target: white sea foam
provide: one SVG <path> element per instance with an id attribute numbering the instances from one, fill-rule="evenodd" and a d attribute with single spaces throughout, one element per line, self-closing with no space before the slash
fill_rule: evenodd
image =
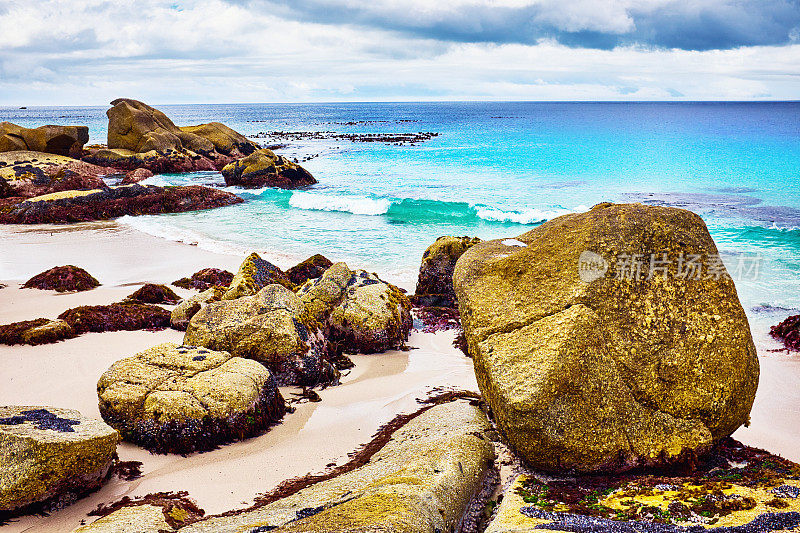
<path id="1" fill-rule="evenodd" d="M 291 206 L 299 209 L 346 212 L 362 215 L 381 215 L 387 213 L 393 202 L 385 198 L 377 199 L 369 198 L 364 196 L 348 195 L 320 194 L 301 191 L 295 191 L 289 201 Z"/>
<path id="2" fill-rule="evenodd" d="M 532 224 L 549 220 L 565 214 L 568 214 L 582 211 L 582 209 L 577 208 L 573 210 L 564 208 L 544 209 L 531 208 L 522 210 L 504 210 L 494 207 L 478 205 L 474 206 L 478 217 L 488 221 L 507 222 L 511 222 L 521 224 Z"/>

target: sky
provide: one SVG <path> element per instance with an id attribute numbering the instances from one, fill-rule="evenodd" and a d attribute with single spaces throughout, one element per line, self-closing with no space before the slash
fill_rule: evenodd
<path id="1" fill-rule="evenodd" d="M 210 103 L 358 101 L 489 100 L 800 100 L 800 0 L 172 0 L 114 1 L 96 0 L 0 0 L 0 105 L 104 105 L 116 97 L 131 97 L 151 103 Z"/>

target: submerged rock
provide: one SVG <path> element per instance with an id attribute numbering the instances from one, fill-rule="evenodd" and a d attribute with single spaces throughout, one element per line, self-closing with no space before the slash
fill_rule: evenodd
<path id="1" fill-rule="evenodd" d="M 27 198 L 69 190 L 86 190 L 104 187 L 103 177 L 115 173 L 114 169 L 92 164 L 65 156 L 29 151 L 14 151 L 10 152 L 0 152 L 0 198 L 13 197 Z"/>
<path id="2" fill-rule="evenodd" d="M 498 425 L 516 451 L 534 467 L 549 471 L 621 471 L 640 466 L 670 464 L 700 453 L 747 422 L 758 383 L 759 367 L 747 320 L 731 280 L 718 258 L 717 250 L 700 216 L 675 208 L 601 204 L 588 212 L 560 217 L 514 239 L 490 241 L 472 246 L 456 263 L 454 282 L 462 323 L 480 388 L 495 416 Z M 691 256 L 719 275 L 695 279 L 678 270 Z M 662 269 L 651 275 L 624 258 L 646 258 L 650 267 L 651 253 Z"/>
<path id="3" fill-rule="evenodd" d="M 0 512 L 12 512 L 16 514 L 58 507 L 60 501 L 69 502 L 99 488 L 104 482 L 115 457 L 119 433 L 101 421 L 84 417 L 78 411 L 48 407 L 20 406 L 0 407 Z"/>
<path id="4" fill-rule="evenodd" d="M 156 452 L 167 453 L 186 453 L 213 449 L 219 444 L 247 438 L 261 433 L 282 417 L 285 411 L 285 403 L 270 372 L 257 362 L 233 356 L 229 352 L 212 351 L 205 348 L 165 343 L 114 363 L 101 377 L 98 383 L 99 408 L 104 420 L 119 430 L 123 438 Z"/>
<path id="5" fill-rule="evenodd" d="M 222 299 L 227 300 L 235 299 L 245 296 L 250 296 L 255 294 L 268 285 L 275 283 L 279 284 L 289 289 L 294 289 L 294 285 L 290 282 L 283 271 L 278 267 L 263 259 L 256 253 L 251 253 L 242 263 L 237 273 L 230 282 L 229 287 Z"/>
<path id="6" fill-rule="evenodd" d="M 176 304 L 180 298 L 174 291 L 164 285 L 153 284 L 147 283 L 126 298 L 144 303 L 157 304 Z"/>
<path id="7" fill-rule="evenodd" d="M 203 520 L 182 529 L 182 533 L 241 532 L 274 531 L 283 532 L 343 532 L 392 532 L 421 533 L 458 531 L 471 502 L 490 474 L 494 455 L 490 434 L 491 426 L 480 409 L 465 402 L 452 402 L 431 408 L 401 427 L 363 466 L 307 487 L 289 496 L 251 510 Z"/>
<path id="8" fill-rule="evenodd" d="M 455 307 L 457 303 L 453 287 L 453 272 L 456 262 L 467 249 L 482 241 L 478 238 L 443 236 L 438 239 L 425 250 L 419 272 L 415 294 L 412 298 L 415 305 L 429 307 Z"/>
<path id="9" fill-rule="evenodd" d="M 82 306 L 70 309 L 60 314 L 58 318 L 69 324 L 77 335 L 88 332 L 100 332 L 126 330 L 157 329 L 169 327 L 170 323 L 170 312 L 158 306 L 129 301 L 106 305 Z"/>
<path id="10" fill-rule="evenodd" d="M 225 350 L 239 357 L 246 357 L 260 362 L 269 368 L 280 384 L 312 385 L 337 381 L 339 373 L 329 361 L 326 342 L 319 325 L 307 312 L 303 303 L 292 291 L 278 284 L 270 284 L 252 296 L 245 296 L 235 299 L 209 303 L 191 318 L 184 339 L 184 344 L 202 346 L 216 350 Z"/>
<path id="11" fill-rule="evenodd" d="M 92 289 L 100 285 L 100 283 L 84 269 L 73 265 L 67 265 L 63 266 L 58 266 L 36 275 L 26 281 L 21 288 L 34 288 L 44 290 L 54 290 L 58 292 L 77 291 L 84 291 Z"/>
<path id="12" fill-rule="evenodd" d="M 23 321 L 4 325 L 0 325 L 0 344 L 13 345 L 22 344 L 37 345 L 51 343 L 74 337 L 75 333 L 73 328 L 63 320 L 51 320 L 46 318 L 34 319 L 36 320 Z"/>
<path id="13" fill-rule="evenodd" d="M 187 299 L 182 300 L 171 312 L 170 321 L 171 326 L 175 329 L 184 331 L 187 329 L 190 319 L 205 305 L 212 302 L 220 301 L 226 290 L 223 286 L 213 286 L 212 287 Z"/>
<path id="14" fill-rule="evenodd" d="M 234 274 L 225 270 L 214 268 L 205 268 L 196 272 L 190 277 L 185 277 L 175 281 L 172 285 L 183 288 L 190 289 L 198 289 L 202 291 L 206 290 L 214 286 L 228 287 L 233 279 Z"/>
<path id="15" fill-rule="evenodd" d="M 0 122 L 0 152 L 21 151 L 30 151 L 54 154 L 73 157 L 80 157 L 84 146 L 89 140 L 88 126 L 65 126 L 49 125 L 30 129 L 8 122 Z"/>
<path id="16" fill-rule="evenodd" d="M 328 339 L 337 350 L 352 353 L 373 353 L 399 347 L 407 340 L 412 325 L 411 304 L 400 289 L 363 270 L 351 271 L 345 263 L 336 263 L 318 278 L 311 280 L 298 290 L 298 294 L 305 304 L 311 316 L 326 326 Z"/>
<path id="17" fill-rule="evenodd" d="M 610 476 L 572 476 L 565 478 L 545 476 L 529 473 L 517 477 L 505 493 L 493 520 L 485 533 L 534 530 L 587 532 L 602 531 L 625 533 L 715 533 L 762 533 L 800 528 L 800 482 L 797 478 L 800 466 L 764 451 L 746 447 L 730 438 L 725 440 L 690 473 L 666 471 Z"/>
<path id="18" fill-rule="evenodd" d="M 209 209 L 241 203 L 243 200 L 234 194 L 222 190 L 199 186 L 160 187 L 149 185 L 134 184 L 115 187 L 82 191 L 69 191 L 39 196 L 22 201 L 0 202 L 0 223 L 7 224 L 67 223 L 109 219 L 127 215 L 136 215 L 170 213 Z"/>
<path id="19" fill-rule="evenodd" d="M 297 286 L 301 285 L 310 279 L 314 279 L 320 277 L 327 269 L 331 267 L 333 263 L 322 254 L 316 254 L 287 270 L 286 275 L 291 282 Z"/>
<path id="20" fill-rule="evenodd" d="M 293 189 L 310 185 L 317 183 L 313 176 L 301 166 L 275 154 L 270 149 L 261 149 L 246 157 L 226 165 L 221 171 L 227 185 L 251 188 L 266 187 L 276 187 L 286 189 Z"/>

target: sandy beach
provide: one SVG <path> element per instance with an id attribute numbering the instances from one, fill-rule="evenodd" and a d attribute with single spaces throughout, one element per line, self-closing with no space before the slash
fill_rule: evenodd
<path id="1" fill-rule="evenodd" d="M 187 491 L 207 513 L 217 513 L 245 505 L 286 478 L 323 470 L 332 463 L 339 463 L 397 413 L 412 410 L 416 400 L 438 385 L 477 390 L 471 361 L 452 346 L 453 332 L 432 334 L 413 331 L 409 343 L 413 350 L 351 357 L 357 365 L 343 377 L 341 385 L 321 390 L 322 403 L 304 403 L 263 436 L 224 446 L 212 452 L 187 456 L 155 455 L 125 442 L 118 449 L 121 461 L 141 461 L 143 476 L 135 481 L 112 480 L 99 491 L 48 517 L 23 517 L 0 529 L 3 533 L 69 531 L 84 521 L 94 520 L 86 514 L 100 504 L 161 491 Z M 108 303 L 121 300 L 143 282 L 168 283 L 203 267 L 217 267 L 235 271 L 242 257 L 211 253 L 194 246 L 158 239 L 112 222 L 59 227 L 1 227 L 0 280 L 9 286 L 0 290 L 0 323 L 54 316 L 76 305 Z M 96 380 L 113 362 L 161 342 L 182 342 L 182 331 L 89 333 L 74 339 L 43 346 L 0 346 L 0 404 L 43 405 L 77 409 L 87 416 L 99 417 L 96 392 Z M 800 358 L 770 351 L 776 346 L 758 335 L 761 376 L 750 427 L 740 429 L 733 437 L 800 462 L 800 397 Z M 25 279 L 54 265 L 74 264 L 85 268 L 102 282 L 102 287 L 82 293 L 62 294 L 19 287 Z M 298 389 L 282 388 L 283 395 L 290 399 Z M 175 289 L 183 297 L 193 291 Z"/>

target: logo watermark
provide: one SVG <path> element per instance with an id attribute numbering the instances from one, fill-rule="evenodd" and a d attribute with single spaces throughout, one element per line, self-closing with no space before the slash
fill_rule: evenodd
<path id="1" fill-rule="evenodd" d="M 585 284 L 607 276 L 617 280 L 644 281 L 658 277 L 688 280 L 710 280 L 731 279 L 738 280 L 758 280 L 764 259 L 760 253 L 741 253 L 722 256 L 718 254 L 694 254 L 661 252 L 648 254 L 642 253 L 619 253 L 608 262 L 601 254 L 587 250 L 581 253 L 578 260 L 578 275 Z"/>

